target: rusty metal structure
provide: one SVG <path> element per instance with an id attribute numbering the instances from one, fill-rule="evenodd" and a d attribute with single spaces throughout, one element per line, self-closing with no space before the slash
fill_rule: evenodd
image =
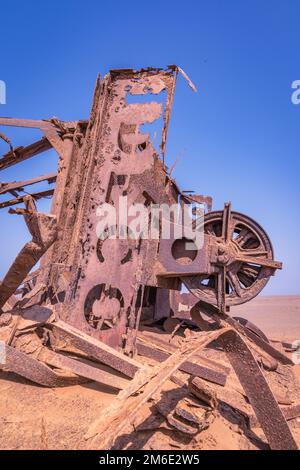
<path id="1" fill-rule="evenodd" d="M 193 84 L 179 66 L 170 66 L 166 69 L 112 70 L 102 80 L 98 77 L 89 121 L 64 122 L 57 119 L 39 120 L 0 118 L 0 125 L 40 129 L 44 135 L 42 139 L 26 147 L 14 148 L 4 134 L 0 135 L 10 146 L 10 150 L 0 160 L 0 170 L 37 156 L 53 147 L 60 158 L 57 172 L 25 181 L 0 183 L 0 195 L 7 194 L 12 196 L 0 204 L 0 209 L 9 208 L 10 213 L 23 216 L 32 238 L 21 250 L 0 284 L 0 339 L 5 346 L 6 361 L 4 367 L 42 385 L 57 386 L 84 380 L 94 380 L 123 391 L 137 381 L 140 388 L 144 383 L 138 377 L 149 377 L 135 355 L 156 357 L 159 362 L 169 361 L 177 348 L 145 343 L 139 329 L 142 322 L 154 323 L 163 319 L 184 319 L 208 334 L 211 329 L 217 329 L 220 336 L 218 340 L 247 393 L 250 402 L 272 448 L 296 448 L 295 443 L 284 417 L 257 363 L 257 357 L 264 357 L 275 369 L 277 364 L 291 364 L 290 359 L 271 345 L 260 331 L 228 315 L 229 308 L 251 300 L 260 292 L 282 263 L 275 261 L 271 241 L 263 228 L 248 216 L 232 211 L 228 202 L 221 211 L 212 211 L 211 197 L 181 192 L 164 162 L 169 121 L 178 73 L 183 74 L 192 88 Z M 97 207 L 107 203 L 115 206 L 117 217 L 121 216 L 117 202 L 121 196 L 126 196 L 129 204 L 141 204 L 145 206 L 180 203 L 205 207 L 203 248 L 186 251 L 184 238 L 133 239 L 129 237 L 97 237 Z M 212 360 L 205 359 L 197 349 L 198 364 L 191 357 L 178 363 L 178 368 L 187 373 L 224 386 L 227 374 Z M 161 140 L 158 145 L 142 128 L 161 119 L 163 123 Z M 37 211 L 36 200 L 51 196 L 53 201 L 48 215 Z M 25 193 L 24 188 L 43 181 L 56 186 L 44 191 Z M 189 293 L 180 293 L 182 285 L 186 286 Z M 38 269 L 31 271 L 39 261 Z"/>

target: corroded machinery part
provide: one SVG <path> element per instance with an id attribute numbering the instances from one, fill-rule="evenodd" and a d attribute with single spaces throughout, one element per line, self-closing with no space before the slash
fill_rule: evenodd
<path id="1" fill-rule="evenodd" d="M 281 268 L 281 263 L 274 261 L 272 244 L 267 234 L 259 224 L 246 215 L 236 212 L 231 212 L 230 204 L 226 204 L 224 210 L 211 212 L 205 215 L 204 222 L 204 232 L 211 237 L 216 247 L 216 253 L 212 255 L 211 264 L 216 268 L 210 273 L 205 273 L 198 276 L 181 278 L 185 285 L 197 298 L 213 305 L 217 305 L 223 311 L 225 306 L 239 305 L 252 299 L 260 293 L 276 270 Z"/>

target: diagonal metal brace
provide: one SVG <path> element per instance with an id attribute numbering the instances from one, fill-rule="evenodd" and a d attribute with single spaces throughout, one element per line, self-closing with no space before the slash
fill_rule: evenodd
<path id="1" fill-rule="evenodd" d="M 26 202 L 27 208 L 26 214 L 24 216 L 28 228 L 32 236 L 32 240 L 24 245 L 12 264 L 4 278 L 0 286 L 0 314 L 2 308 L 39 260 L 53 243 L 57 236 L 57 228 L 56 217 L 52 215 L 37 212 L 35 206 L 33 199 L 29 198 Z"/>
<path id="2" fill-rule="evenodd" d="M 229 330 L 219 337 L 218 341 L 223 347 L 233 368 L 241 383 L 258 420 L 272 450 L 297 450 L 298 448 L 284 416 L 258 364 L 249 348 L 237 332 L 233 330 Z"/>

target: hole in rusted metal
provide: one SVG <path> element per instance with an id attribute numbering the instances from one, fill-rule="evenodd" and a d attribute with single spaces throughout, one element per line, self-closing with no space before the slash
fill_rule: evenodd
<path id="1" fill-rule="evenodd" d="M 188 240 L 187 238 L 181 238 L 183 239 L 179 239 L 175 240 L 172 246 L 171 250 L 173 258 L 180 264 L 183 265 L 187 265 L 192 263 L 195 259 L 197 255 L 198 250 L 195 244 L 192 240 Z M 187 244 L 189 244 L 189 249 L 187 249 Z"/>
<path id="2" fill-rule="evenodd" d="M 124 301 L 123 296 L 119 289 L 111 286 L 106 288 L 105 284 L 100 284 L 93 287 L 87 295 L 84 306 L 84 313 L 87 323 L 93 328 L 99 330 L 103 330 L 114 327 L 118 322 L 121 310 L 124 306 Z"/>

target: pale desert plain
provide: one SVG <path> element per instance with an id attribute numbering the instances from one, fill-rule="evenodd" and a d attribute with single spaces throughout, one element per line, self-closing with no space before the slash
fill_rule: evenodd
<path id="1" fill-rule="evenodd" d="M 86 384 L 53 389 L 49 389 L 35 385 L 21 378 L 7 372 L 0 372 L 0 421 L 1 425 L 0 442 L 0 449 L 85 449 L 84 437 L 90 424 L 95 420 L 103 408 L 114 399 L 115 393 L 93 382 Z M 267 449 L 266 439 L 259 427 L 247 431 L 236 418 L 216 413 L 213 421 L 207 429 L 192 437 L 183 436 L 178 433 L 171 432 L 163 424 L 155 429 L 142 429 L 130 434 L 130 438 L 123 448 L 132 449 L 221 449 Z M 300 296 L 260 296 L 247 304 L 232 308 L 231 314 L 249 319 L 265 332 L 269 338 L 291 342 L 300 338 Z M 294 437 L 300 448 L 300 417 L 288 421 Z M 300 382 L 300 366 L 296 364 L 293 368 L 296 381 Z M 148 404 L 142 412 L 144 417 L 152 415 Z M 293 399 L 293 404 L 300 403 L 300 396 Z M 171 382 L 167 387 L 172 388 Z"/>

